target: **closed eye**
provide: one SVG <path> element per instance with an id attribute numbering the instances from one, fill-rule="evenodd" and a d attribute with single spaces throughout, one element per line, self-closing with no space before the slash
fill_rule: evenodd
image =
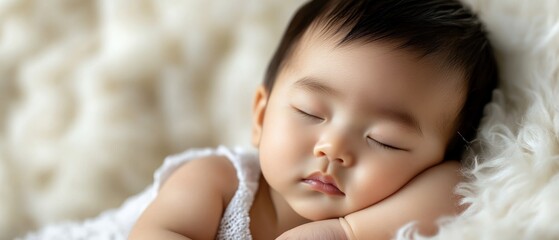
<path id="1" fill-rule="evenodd" d="M 400 148 L 378 141 L 373 138 L 369 137 L 367 137 L 368 142 L 379 147 L 389 150 L 397 150 L 402 151 L 405 149 Z"/>
<path id="2" fill-rule="evenodd" d="M 324 119 L 315 115 L 311 114 L 300 109 L 295 107 L 293 107 L 296 111 L 298 113 L 302 116 L 304 117 L 312 120 L 323 121 Z"/>

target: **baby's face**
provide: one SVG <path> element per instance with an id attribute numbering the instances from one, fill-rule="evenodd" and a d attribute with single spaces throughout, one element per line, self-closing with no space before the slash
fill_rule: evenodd
<path id="1" fill-rule="evenodd" d="M 311 220 L 316 220 L 343 216 L 374 204 L 396 192 L 410 180 L 424 170 L 442 161 L 447 143 L 455 131 L 455 120 L 463 101 L 464 93 L 459 90 L 463 81 L 459 73 L 441 68 L 427 59 L 419 60 L 415 55 L 403 50 L 397 50 L 382 42 L 366 43 L 351 43 L 336 47 L 337 39 L 324 40 L 306 36 L 279 75 L 269 98 L 264 90 L 258 92 L 263 96 L 257 100 L 255 116 L 263 115 L 262 122 L 256 121 L 254 142 L 259 148 L 263 175 L 276 194 L 280 194 L 299 215 Z"/>

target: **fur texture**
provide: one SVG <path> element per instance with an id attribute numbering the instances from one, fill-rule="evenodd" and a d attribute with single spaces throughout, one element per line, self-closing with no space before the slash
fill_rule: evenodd
<path id="1" fill-rule="evenodd" d="M 486 115 L 478 134 L 477 146 L 470 151 L 466 160 L 469 164 L 464 172 L 472 180 L 459 186 L 458 192 L 464 196 L 463 202 L 471 206 L 457 219 L 446 219 L 439 233 L 435 238 L 415 237 L 420 239 L 559 239 L 559 228 L 555 223 L 559 217 L 559 124 L 559 1 L 527 1 L 465 0 L 486 24 L 500 65 L 501 81 L 500 89 L 495 92 L 493 101 L 485 110 Z M 401 230 L 401 239 L 412 238 L 410 228 Z"/>
<path id="2" fill-rule="evenodd" d="M 261 81 L 267 63 L 291 14 L 302 2 L 295 0 L 192 0 L 188 1 L 128 0 L 5 0 L 0 3 L 0 209 L 0 239 L 9 239 L 40 226 L 67 219 L 80 219 L 96 215 L 100 210 L 117 206 L 128 196 L 141 190 L 152 180 L 152 173 L 166 155 L 192 147 L 225 145 L 248 145 L 250 137 L 250 105 L 254 90 Z M 559 2 L 554 0 L 465 0 L 487 25 L 501 68 L 502 84 L 487 109 L 476 146 L 466 160 L 471 163 L 464 172 L 472 179 L 458 189 L 471 208 L 456 219 L 447 219 L 435 239 L 557 239 L 559 232 L 555 222 L 559 219 L 559 49 Z M 398 238 L 405 239 L 414 235 L 411 227 L 402 230 Z"/>

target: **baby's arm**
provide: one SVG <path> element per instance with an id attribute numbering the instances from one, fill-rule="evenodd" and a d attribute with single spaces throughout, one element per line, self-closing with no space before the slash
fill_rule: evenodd
<path id="1" fill-rule="evenodd" d="M 290 230 L 281 235 L 278 239 L 296 238 L 300 236 L 334 239 L 344 239 L 339 237 L 341 233 L 348 239 L 391 239 L 399 228 L 410 221 L 416 221 L 421 234 L 434 234 L 437 230 L 436 221 L 439 217 L 459 214 L 461 209 L 458 205 L 459 198 L 454 193 L 454 188 L 463 179 L 459 172 L 460 164 L 455 161 L 448 161 L 432 167 L 416 177 L 400 190 L 382 201 L 362 210 L 352 213 L 341 219 L 331 219 L 308 223 Z"/>
<path id="2" fill-rule="evenodd" d="M 162 187 L 156 198 L 141 215 L 131 232 L 129 239 L 215 239 L 216 234 L 222 213 L 226 205 L 232 197 L 237 187 L 237 179 L 235 170 L 228 160 L 222 157 L 209 157 L 192 161 L 182 166 L 174 172 Z"/>

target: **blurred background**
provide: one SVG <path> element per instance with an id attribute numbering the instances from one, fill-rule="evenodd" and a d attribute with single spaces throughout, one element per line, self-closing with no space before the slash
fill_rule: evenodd
<path id="1" fill-rule="evenodd" d="M 9 239 L 50 223 L 88 218 L 97 215 L 102 210 L 117 207 L 129 196 L 139 192 L 151 183 L 153 171 L 161 164 L 165 156 L 195 147 L 214 147 L 220 144 L 231 146 L 250 146 L 250 109 L 253 92 L 261 81 L 268 61 L 292 13 L 303 2 L 295 0 L 19 0 L 0 0 L 0 239 Z"/>

